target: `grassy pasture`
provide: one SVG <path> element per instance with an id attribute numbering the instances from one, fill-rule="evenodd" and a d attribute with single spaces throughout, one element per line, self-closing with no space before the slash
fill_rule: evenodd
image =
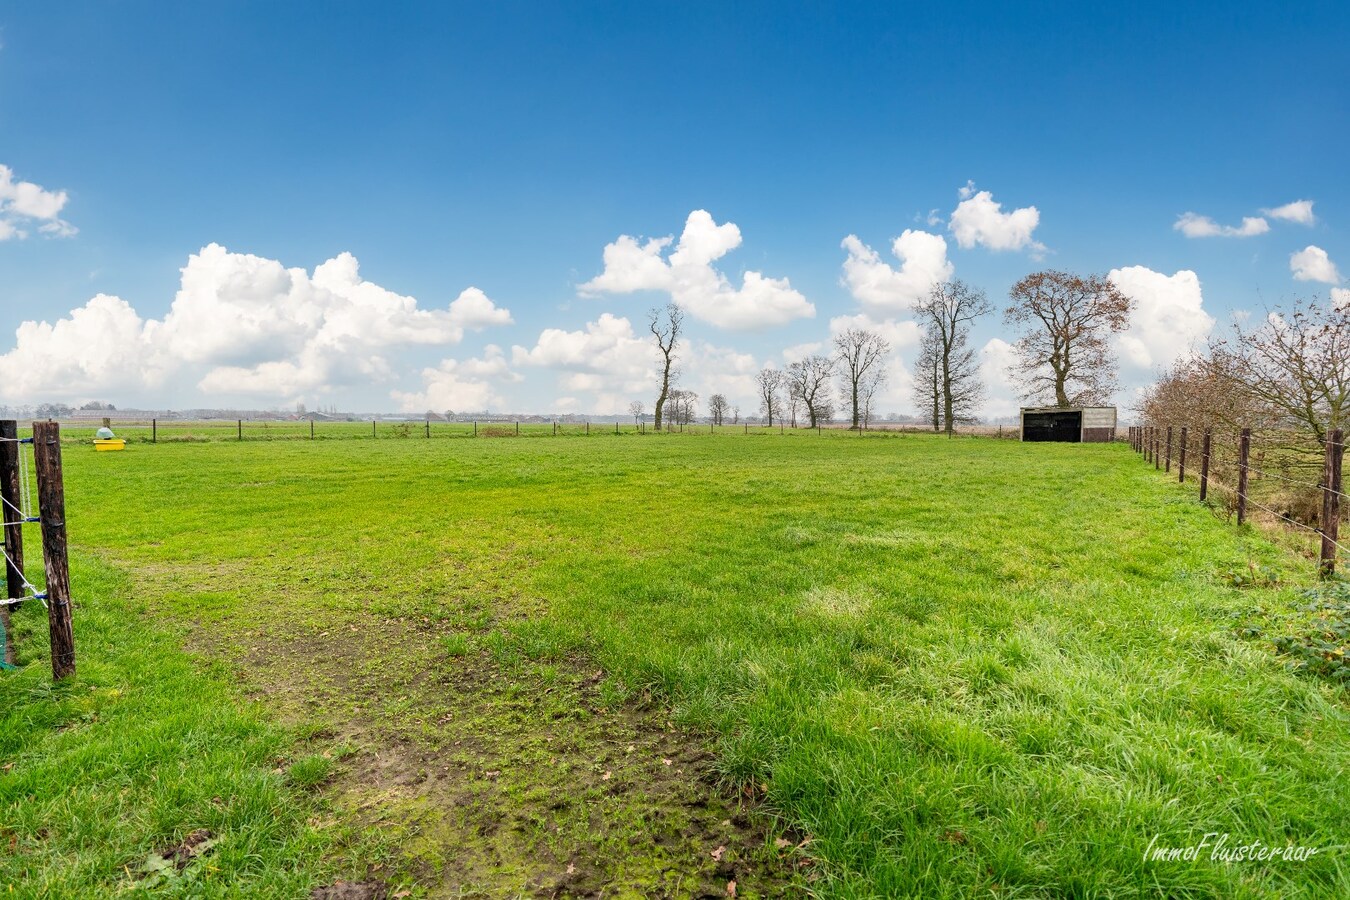
<path id="1" fill-rule="evenodd" d="M 371 872 L 436 896 L 618 894 L 688 896 L 737 878 L 742 896 L 810 890 L 827 897 L 964 896 L 1349 896 L 1350 727 L 1344 689 L 1294 675 L 1263 643 L 1234 637 L 1235 616 L 1296 606 L 1291 590 L 1234 586 L 1226 573 L 1259 565 L 1299 580 L 1310 570 L 1251 531 L 1227 524 L 1121 446 L 1027 445 L 989 440 L 827 433 L 618 437 L 598 431 L 589 440 L 169 443 L 107 454 L 66 446 L 68 517 L 77 557 L 79 684 L 52 691 L 40 665 L 0 678 L 0 831 L 0 879 L 38 896 L 118 890 L 301 896 L 309 885 Z M 1145 862 L 1146 847 L 1196 844 L 1206 834 L 1322 848 L 1307 862 Z M 218 836 L 214 850 L 176 875 L 147 876 L 144 861 L 201 826 Z M 41 609 L 16 614 L 27 661 L 41 658 Z M 728 797 L 750 804 L 748 825 Z"/>

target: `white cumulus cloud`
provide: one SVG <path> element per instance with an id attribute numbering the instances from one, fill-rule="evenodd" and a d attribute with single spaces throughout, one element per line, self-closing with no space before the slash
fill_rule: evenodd
<path id="1" fill-rule="evenodd" d="M 1222 226 L 1209 217 L 1188 211 L 1179 216 L 1173 227 L 1189 238 L 1197 238 L 1221 236 L 1226 237 L 1250 237 L 1266 233 L 1270 230 L 1268 222 L 1263 217 L 1244 217 L 1240 226 Z"/>
<path id="2" fill-rule="evenodd" d="M 1117 339 L 1125 361 L 1143 369 L 1167 366 L 1208 337 L 1216 321 L 1204 310 L 1201 284 L 1195 272 L 1183 269 L 1170 276 L 1141 266 L 1112 269 L 1108 277 L 1115 286 L 1135 302 L 1129 326 Z"/>
<path id="3" fill-rule="evenodd" d="M 596 321 L 588 322 L 584 329 L 574 331 L 552 328 L 542 331 L 532 349 L 517 345 L 512 348 L 513 365 L 547 368 L 563 373 L 561 377 L 578 374 L 593 375 L 597 378 L 583 380 L 589 390 L 608 390 L 618 392 L 644 391 L 654 384 L 658 353 L 653 339 L 638 335 L 627 318 L 604 312 Z"/>
<path id="4" fill-rule="evenodd" d="M 815 315 L 814 306 L 785 279 L 770 278 L 757 271 L 745 271 L 739 289 L 712 264 L 739 246 L 743 239 L 735 223 L 716 224 L 709 212 L 697 209 L 689 214 L 682 234 L 673 251 L 666 255 L 673 237 L 650 239 L 644 242 L 625 234 L 604 248 L 604 271 L 578 288 L 580 294 L 627 293 L 646 290 L 669 293 L 671 299 L 695 317 L 722 328 L 748 330 L 778 325 Z"/>
<path id="5" fill-rule="evenodd" d="M 16 348 L 0 356 L 0 396 L 12 401 L 51 397 L 83 397 L 155 386 L 162 383 L 166 370 L 157 362 L 152 337 L 157 323 L 144 321 L 129 304 L 117 297 L 100 294 L 55 323 L 25 321 L 16 329 Z"/>
<path id="6" fill-rule="evenodd" d="M 499 385 L 523 380 L 520 375 L 510 370 L 502 349 L 495 345 L 487 345 L 481 357 L 460 360 L 446 358 L 438 366 L 425 368 L 421 374 L 424 388 L 416 392 L 392 391 L 390 395 L 404 412 L 436 411 L 477 412 L 503 407 L 507 402 L 499 392 Z"/>
<path id="7" fill-rule="evenodd" d="M 1340 283 L 1341 275 L 1325 250 L 1314 245 L 1310 245 L 1290 255 L 1290 268 L 1295 280 L 1317 282 L 1334 285 Z"/>
<path id="8" fill-rule="evenodd" d="M 358 261 L 346 252 L 318 266 L 312 274 L 259 256 L 233 253 L 213 243 L 190 257 L 181 271 L 180 288 L 163 320 L 144 320 L 123 300 L 101 295 L 55 324 L 25 322 L 17 331 L 15 348 L 0 357 L 0 395 L 17 399 L 107 392 L 136 384 L 142 387 L 193 379 L 203 393 L 230 396 L 292 397 L 325 392 L 333 386 L 390 379 L 395 373 L 387 355 L 399 347 L 414 345 L 452 345 L 461 342 L 466 330 L 510 322 L 510 313 L 495 306 L 482 292 L 470 287 L 444 310 L 421 308 L 416 300 L 360 279 Z M 22 370 L 22 378 L 4 378 L 3 373 Z M 70 369 L 79 360 L 83 374 Z"/>
<path id="9" fill-rule="evenodd" d="M 969 182 L 959 190 L 960 201 L 950 217 L 948 225 L 960 247 L 966 250 L 978 246 L 1000 251 L 1028 249 L 1037 254 L 1045 252 L 1046 247 L 1033 239 L 1033 233 L 1039 223 L 1039 212 L 1035 205 L 1004 212 L 1000 203 L 995 202 L 990 191 L 977 191 L 973 182 Z"/>
<path id="10" fill-rule="evenodd" d="M 995 337 L 988 340 L 979 352 L 979 370 L 981 382 L 985 387 L 985 397 L 980 409 L 982 415 L 993 418 L 1015 415 L 1020 410 L 1019 386 L 1014 383 L 1010 371 L 1017 358 L 1016 351 L 1012 344 L 1000 338 Z"/>
<path id="11" fill-rule="evenodd" d="M 919 347 L 923 331 L 917 322 L 910 320 L 900 320 L 892 318 L 877 319 L 866 313 L 850 315 L 843 315 L 832 317 L 829 323 L 831 337 L 837 336 L 850 329 L 866 330 L 877 334 L 889 342 L 893 352 Z"/>
<path id="12" fill-rule="evenodd" d="M 7 166 L 0 165 L 0 241 L 27 237 L 29 227 L 36 227 L 39 233 L 54 237 L 67 237 L 76 234 L 78 229 L 59 217 L 68 200 L 67 191 L 48 191 L 36 183 L 14 179 L 13 171 Z"/>
<path id="13" fill-rule="evenodd" d="M 1316 222 L 1313 210 L 1314 200 L 1297 200 L 1278 207 L 1263 209 L 1261 213 L 1274 219 L 1306 225 L 1312 225 Z"/>
<path id="14" fill-rule="evenodd" d="M 848 235 L 841 245 L 848 255 L 843 265 L 843 283 L 854 297 L 867 309 L 882 314 L 906 310 L 925 297 L 934 283 L 948 280 L 955 270 L 947 257 L 947 244 L 943 237 L 923 231 L 907 229 L 893 241 L 892 252 L 902 265 L 897 269 L 881 259 L 878 253 L 854 235 Z"/>

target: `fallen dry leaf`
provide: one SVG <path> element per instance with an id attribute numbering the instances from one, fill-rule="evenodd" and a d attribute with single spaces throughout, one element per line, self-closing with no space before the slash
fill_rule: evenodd
<path id="1" fill-rule="evenodd" d="M 721 861 L 722 858 L 726 851 L 726 847 L 722 845 L 711 851 L 711 857 L 716 861 Z"/>
<path id="2" fill-rule="evenodd" d="M 735 880 L 732 880 L 727 883 L 726 889 L 727 897 L 737 897 L 737 884 Z"/>

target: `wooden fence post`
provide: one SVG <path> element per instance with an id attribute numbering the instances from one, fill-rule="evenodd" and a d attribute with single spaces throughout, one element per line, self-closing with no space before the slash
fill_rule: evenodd
<path id="1" fill-rule="evenodd" d="M 315 422 L 313 418 L 311 418 L 309 423 L 310 439 L 313 440 L 315 436 Z"/>
<path id="2" fill-rule="evenodd" d="M 1211 447 L 1211 430 L 1207 428 L 1203 432 L 1202 445 L 1202 456 L 1199 497 L 1200 501 L 1206 501 L 1209 476 Z"/>
<path id="3" fill-rule="evenodd" d="M 377 438 L 376 425 L 376 421 L 372 418 L 372 439 Z"/>
<path id="4" fill-rule="evenodd" d="M 1161 455 L 1162 445 L 1161 430 L 1155 426 L 1154 431 L 1152 454 L 1155 470 L 1161 470 Z"/>
<path id="5" fill-rule="evenodd" d="M 1325 578 L 1334 574 L 1337 557 L 1337 542 L 1339 534 L 1340 496 L 1342 486 L 1343 430 L 1338 427 L 1330 433 L 1326 443 L 1323 482 L 1323 499 L 1320 531 L 1322 536 L 1320 558 L 1320 575 Z"/>
<path id="6" fill-rule="evenodd" d="M 35 467 L 46 577 L 46 596 L 48 608 L 52 666 L 54 678 L 60 680 L 75 673 L 75 656 L 71 615 L 70 592 L 59 423 L 35 422 L 33 426 Z"/>
<path id="7" fill-rule="evenodd" d="M 237 438 L 240 442 L 243 440 L 242 429 L 242 419 L 237 419 Z"/>
<path id="8" fill-rule="evenodd" d="M 1170 473 L 1172 460 L 1173 436 L 1173 426 L 1168 426 L 1166 433 L 1165 460 L 1165 467 L 1164 471 Z"/>
<path id="9" fill-rule="evenodd" d="M 589 436 L 589 421 L 588 419 L 585 423 L 585 434 Z"/>
<path id="10" fill-rule="evenodd" d="M 6 572 L 6 599 L 15 599 L 25 596 L 23 572 L 23 542 L 22 517 L 18 511 L 21 506 L 19 468 L 21 457 L 16 420 L 0 421 L 0 494 L 3 498 L 3 545 L 8 559 L 5 564 Z M 0 605 L 0 625 L 4 630 L 3 662 L 13 665 L 15 660 L 10 621 L 10 612 L 14 605 Z"/>
<path id="11" fill-rule="evenodd" d="M 1185 479 L 1185 468 L 1187 447 L 1188 431 L 1188 427 L 1182 426 L 1180 433 L 1179 462 L 1179 483 L 1184 483 Z"/>
<path id="12" fill-rule="evenodd" d="M 152 418 L 152 444 L 157 442 L 157 419 Z"/>
<path id="13" fill-rule="evenodd" d="M 425 428 L 425 436 L 428 440 L 430 437 L 430 420 L 427 418 Z"/>
<path id="14" fill-rule="evenodd" d="M 1250 448 L 1250 428 L 1242 428 L 1239 447 L 1239 466 L 1238 489 L 1237 521 L 1240 526 L 1245 522 L 1246 516 L 1248 477 L 1248 467 Z"/>
<path id="15" fill-rule="evenodd" d="M 477 438 L 478 432 L 478 424 L 476 420 L 474 420 L 473 425 L 473 436 Z"/>

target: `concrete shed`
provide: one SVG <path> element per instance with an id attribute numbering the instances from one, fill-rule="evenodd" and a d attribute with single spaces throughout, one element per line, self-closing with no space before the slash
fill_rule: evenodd
<path id="1" fill-rule="evenodd" d="M 1033 442 L 1109 442 L 1114 440 L 1117 420 L 1116 407 L 1042 407 L 1021 409 L 1021 440 Z"/>

